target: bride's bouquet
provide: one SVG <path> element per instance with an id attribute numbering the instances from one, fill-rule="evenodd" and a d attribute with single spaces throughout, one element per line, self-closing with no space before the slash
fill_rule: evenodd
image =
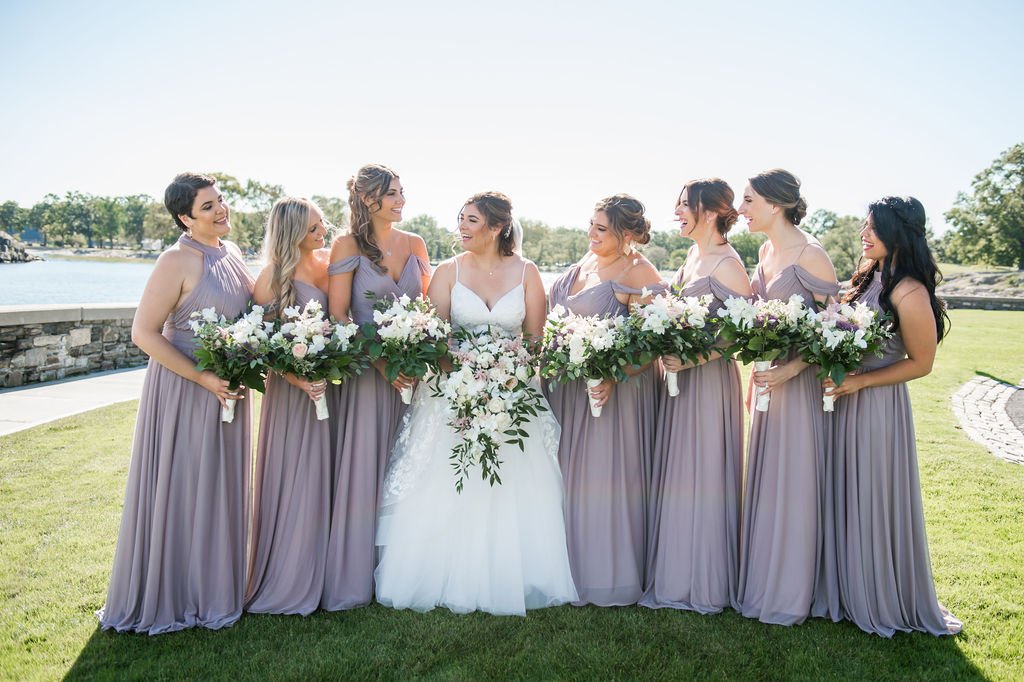
<path id="1" fill-rule="evenodd" d="M 725 355 L 737 356 L 745 363 L 753 362 L 756 371 L 768 370 L 774 360 L 786 354 L 801 343 L 807 324 L 808 310 L 799 295 L 793 294 L 788 301 L 758 298 L 753 301 L 738 297 L 729 297 L 717 312 L 719 319 L 719 335 L 729 343 L 722 351 Z M 771 396 L 760 387 L 755 387 L 756 411 L 767 411 Z"/>
<path id="2" fill-rule="evenodd" d="M 509 444 L 524 448 L 523 439 L 529 434 L 521 427 L 528 419 L 547 409 L 539 392 L 528 383 L 533 373 L 534 359 L 522 339 L 497 328 L 484 326 L 471 330 L 462 329 L 455 333 L 450 354 L 453 367 L 451 372 L 438 378 L 433 395 L 447 399 L 450 419 L 448 423 L 462 438 L 453 449 L 450 457 L 456 476 L 456 491 L 462 492 L 465 478 L 472 466 L 479 465 L 481 476 L 492 485 L 501 483 L 499 451 L 502 444 Z"/>
<path id="3" fill-rule="evenodd" d="M 326 380 L 336 384 L 362 371 L 365 364 L 362 338 L 356 337 L 360 327 L 354 324 L 340 324 L 325 316 L 321 304 L 315 300 L 311 300 L 300 310 L 297 306 L 284 308 L 269 342 L 268 367 L 279 373 L 290 373 L 310 381 Z M 322 394 L 315 404 L 317 420 L 326 420 L 329 415 L 326 396 Z"/>
<path id="4" fill-rule="evenodd" d="M 422 378 L 429 369 L 436 373 L 439 369 L 439 361 L 448 354 L 448 337 L 451 332 L 451 325 L 438 315 L 434 308 L 423 295 L 413 299 L 406 295 L 396 298 L 380 298 L 374 305 L 373 324 L 367 323 L 363 328 L 363 335 L 369 339 L 368 350 L 369 358 L 373 361 L 383 358 L 385 362 L 385 375 L 389 382 L 394 382 L 400 373 L 409 377 Z M 402 399 L 405 404 L 411 404 L 412 388 L 402 390 Z"/>
<path id="5" fill-rule="evenodd" d="M 264 375 L 269 338 L 274 324 L 263 320 L 264 308 L 255 304 L 251 309 L 236 320 L 230 322 L 212 307 L 191 313 L 189 324 L 196 338 L 197 346 L 194 352 L 200 371 L 210 370 L 220 378 L 229 382 L 229 389 L 235 391 L 243 385 L 261 392 L 265 390 Z M 228 399 L 221 412 L 222 422 L 233 423 L 236 399 Z"/>
<path id="6" fill-rule="evenodd" d="M 820 312 L 810 312 L 808 316 L 810 323 L 806 328 L 799 350 L 804 361 L 819 366 L 817 375 L 821 380 L 829 376 L 837 387 L 841 384 L 849 372 L 859 367 L 869 352 L 882 357 L 885 344 L 892 334 L 887 316 L 877 314 L 873 309 L 861 302 L 853 304 L 833 303 Z M 823 396 L 823 411 L 834 411 L 834 399 L 829 388 Z"/>
<path id="7" fill-rule="evenodd" d="M 706 325 L 710 315 L 709 306 L 713 297 L 709 295 L 698 297 L 681 297 L 667 292 L 655 297 L 645 304 L 635 303 L 626 323 L 630 337 L 630 345 L 637 357 L 637 364 L 643 365 L 661 355 L 674 355 L 694 363 L 708 358 L 716 337 Z M 666 372 L 666 383 L 669 396 L 675 397 L 679 393 L 677 372 Z M 645 289 L 642 293 L 645 299 L 650 293 Z"/>
<path id="8" fill-rule="evenodd" d="M 625 368 L 635 363 L 629 347 L 630 339 L 624 316 L 608 317 L 573 315 L 560 305 L 555 305 L 547 317 L 543 334 L 541 373 L 543 377 L 563 383 L 583 378 L 586 382 L 592 417 L 599 417 L 602 410 L 589 395 L 589 389 L 608 379 L 623 381 L 627 379 Z"/>

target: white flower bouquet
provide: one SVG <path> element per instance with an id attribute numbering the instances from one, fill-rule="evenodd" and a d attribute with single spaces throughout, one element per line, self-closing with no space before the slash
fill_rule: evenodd
<path id="1" fill-rule="evenodd" d="M 311 300 L 301 309 L 295 306 L 284 308 L 269 341 L 268 366 L 278 373 L 290 373 L 310 381 L 326 380 L 336 384 L 360 372 L 366 364 L 362 338 L 358 336 L 359 326 L 354 324 L 340 324 L 326 316 L 319 301 Z M 317 420 L 325 420 L 330 416 L 325 395 L 321 395 L 315 403 Z"/>
<path id="2" fill-rule="evenodd" d="M 451 325 L 438 315 L 434 308 L 423 295 L 413 299 L 405 294 L 398 298 L 380 299 L 375 303 L 373 324 L 368 323 L 363 326 L 363 335 L 369 339 L 368 354 L 372 361 L 385 359 L 385 377 L 392 383 L 402 374 L 409 377 L 423 378 L 429 368 L 436 374 L 439 370 L 439 362 L 448 354 L 448 337 L 451 332 Z M 412 393 L 411 388 L 402 391 L 402 399 L 405 404 L 411 403 Z"/>
<path id="3" fill-rule="evenodd" d="M 841 384 L 849 372 L 859 367 L 870 352 L 881 357 L 887 340 L 891 338 L 892 334 L 887 316 L 880 316 L 871 308 L 863 303 L 858 302 L 854 304 L 832 303 L 819 313 L 811 312 L 808 316 L 810 323 L 806 328 L 799 350 L 804 361 L 819 366 L 817 376 L 822 379 L 829 377 L 837 386 Z M 834 399 L 829 390 L 823 396 L 823 411 L 834 411 Z"/>
<path id="4" fill-rule="evenodd" d="M 745 363 L 753 362 L 756 371 L 768 370 L 774 360 L 785 355 L 801 343 L 808 323 L 808 310 L 800 296 L 794 293 L 788 301 L 757 298 L 753 301 L 738 297 L 729 297 L 717 312 L 719 319 L 719 334 L 727 343 L 722 351 L 724 355 L 737 356 Z M 758 386 L 755 391 L 757 411 L 767 411 L 771 396 Z"/>
<path id="5" fill-rule="evenodd" d="M 529 434 L 521 427 L 528 419 L 547 409 L 538 390 L 528 384 L 533 376 L 534 359 L 520 336 L 513 336 L 499 328 L 482 327 L 472 330 L 460 330 L 455 333 L 450 354 L 453 370 L 439 377 L 433 387 L 433 395 L 447 399 L 450 418 L 448 424 L 462 437 L 449 455 L 456 477 L 456 491 L 462 492 L 465 478 L 473 466 L 479 466 L 481 477 L 492 485 L 501 483 L 499 451 L 502 444 L 511 444 L 523 449 L 523 438 Z"/>
<path id="6" fill-rule="evenodd" d="M 625 317 L 580 316 L 569 313 L 560 305 L 556 305 L 549 314 L 545 323 L 542 344 L 542 358 L 541 373 L 543 377 L 563 383 L 582 378 L 586 380 L 592 416 L 599 417 L 602 410 L 589 395 L 589 389 L 608 379 L 623 381 L 628 378 L 625 372 L 626 367 L 635 364 L 629 345 L 630 341 Z"/>
<path id="7" fill-rule="evenodd" d="M 243 385 L 261 392 L 265 390 L 264 376 L 269 337 L 274 324 L 263 321 L 264 309 L 254 304 L 248 312 L 231 322 L 213 308 L 208 308 L 192 313 L 189 324 L 196 338 L 197 348 L 193 351 L 198 361 L 197 368 L 201 371 L 210 370 L 220 378 L 229 382 L 229 387 L 233 392 Z M 233 423 L 236 399 L 228 399 L 221 412 L 222 422 Z"/>
<path id="8" fill-rule="evenodd" d="M 694 363 L 709 357 L 716 337 L 708 325 L 710 315 L 709 306 L 713 298 L 709 295 L 698 297 L 681 297 L 671 293 L 658 294 L 646 304 L 635 303 L 626 322 L 630 337 L 629 345 L 640 366 L 662 355 L 674 355 Z M 677 372 L 666 372 L 666 383 L 669 396 L 675 397 L 679 394 Z M 643 297 L 647 297 L 650 293 L 643 289 Z"/>

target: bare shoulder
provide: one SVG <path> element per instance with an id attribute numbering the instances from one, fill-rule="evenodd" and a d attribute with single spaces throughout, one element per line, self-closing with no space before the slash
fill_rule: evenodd
<path id="1" fill-rule="evenodd" d="M 170 271 L 185 271 L 202 267 L 203 259 L 203 254 L 197 250 L 187 247 L 183 248 L 179 245 L 175 244 L 163 252 L 156 261 L 155 272 Z"/>
<path id="2" fill-rule="evenodd" d="M 627 286 L 632 288 L 639 289 L 661 281 L 661 276 L 659 272 L 647 258 L 642 255 L 637 255 L 632 257 L 632 264 L 623 279 L 622 283 Z"/>
<path id="3" fill-rule="evenodd" d="M 745 268 L 739 257 L 727 256 L 714 272 L 714 277 L 720 281 L 724 286 L 737 293 L 750 294 L 751 288 L 749 277 Z"/>
<path id="4" fill-rule="evenodd" d="M 817 240 L 812 237 L 806 248 L 805 247 L 797 260 L 798 264 L 813 275 L 821 279 L 834 281 L 836 278 L 834 267 L 830 258 L 826 251 Z"/>
<path id="5" fill-rule="evenodd" d="M 908 304 L 916 306 L 921 305 L 930 306 L 930 298 L 927 289 L 923 283 L 913 278 L 905 277 L 899 281 L 893 289 L 890 298 L 893 306 L 900 306 L 904 301 Z"/>
<path id="6" fill-rule="evenodd" d="M 359 255 L 359 250 L 355 238 L 350 234 L 344 234 L 335 238 L 331 246 L 329 258 L 330 262 L 335 262 L 344 258 L 352 256 Z"/>
<path id="7" fill-rule="evenodd" d="M 403 231 L 409 241 L 410 248 L 411 252 L 423 260 L 429 260 L 426 245 L 424 239 L 418 234 Z"/>

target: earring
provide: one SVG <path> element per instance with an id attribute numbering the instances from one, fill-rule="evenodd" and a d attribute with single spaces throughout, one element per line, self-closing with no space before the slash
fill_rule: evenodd
<path id="1" fill-rule="evenodd" d="M 188 226 L 185 233 L 188 238 L 191 239 L 193 238 L 192 230 L 192 226 Z"/>

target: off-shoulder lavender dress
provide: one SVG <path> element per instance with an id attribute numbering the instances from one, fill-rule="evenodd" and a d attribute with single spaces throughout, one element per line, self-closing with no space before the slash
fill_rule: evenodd
<path id="1" fill-rule="evenodd" d="M 579 597 L 576 605 L 614 606 L 636 604 L 643 591 L 646 548 L 645 522 L 656 416 L 654 366 L 615 387 L 599 418 L 591 415 L 585 382 L 580 380 L 563 384 L 548 384 L 545 389 L 552 411 L 562 428 L 559 449 L 559 459 L 566 490 L 566 529 L 572 575 Z M 574 314 L 611 316 L 628 314 L 627 307 L 615 297 L 616 292 L 637 294 L 641 292 L 609 280 L 573 295 L 569 293 L 580 271 L 577 263 L 550 286 L 550 306 L 561 305 Z"/>
<path id="2" fill-rule="evenodd" d="M 736 361 L 719 358 L 678 373 L 678 397 L 661 396 L 655 430 L 654 467 L 651 489 L 650 536 L 647 559 L 647 587 L 639 604 L 653 608 L 668 607 L 715 614 L 735 602 L 739 563 L 739 536 L 743 462 L 742 437 L 744 415 L 741 383 Z M 680 292 L 686 296 L 714 296 L 709 309 L 716 312 L 729 296 L 742 297 L 709 275 L 694 280 Z"/>
<path id="3" fill-rule="evenodd" d="M 371 366 L 356 378 L 328 390 L 333 429 L 332 510 L 325 585 L 321 605 L 326 610 L 341 610 L 370 604 L 373 594 L 373 574 L 376 562 L 375 531 L 379 496 L 394 435 L 405 409 L 399 393 Z M 366 256 L 354 255 L 331 264 L 328 271 L 331 276 L 353 271 L 351 293 L 351 318 L 358 324 L 373 322 L 373 301 L 365 295 L 369 291 L 377 297 L 418 296 L 422 293 L 422 275 L 430 273 L 430 265 L 411 254 L 396 282 L 390 274 L 378 271 Z"/>
<path id="4" fill-rule="evenodd" d="M 831 455 L 829 418 L 822 408 L 822 387 L 813 367 L 807 367 L 800 374 L 773 390 L 767 412 L 752 411 L 741 536 L 741 559 L 736 608 L 744 616 L 775 624 L 792 625 L 803 622 L 810 613 L 822 567 L 826 529 L 823 503 L 826 459 Z M 816 278 L 799 265 L 792 264 L 779 272 L 771 282 L 765 282 L 761 266 L 757 268 L 752 282 L 753 294 L 766 298 L 786 300 L 793 294 L 799 294 L 807 305 L 814 305 L 814 294 L 830 296 L 837 294 L 839 284 Z"/>
<path id="5" fill-rule="evenodd" d="M 963 625 L 940 606 L 935 594 L 922 506 L 913 417 L 906 383 L 869 387 L 835 401 L 835 477 L 833 481 L 837 506 L 840 593 L 844 616 L 866 631 L 890 638 L 896 631 L 923 631 L 937 636 L 958 632 Z M 866 371 L 881 368 L 906 358 L 906 350 L 899 331 L 886 347 L 883 357 L 869 356 L 861 368 Z M 882 287 L 879 272 L 861 300 L 877 310 Z"/>
<path id="6" fill-rule="evenodd" d="M 317 421 L 314 404 L 304 391 L 292 385 L 279 375 L 271 373 L 267 378 L 261 409 L 254 482 L 254 508 L 245 609 L 249 612 L 308 615 L 318 608 L 323 590 L 330 522 L 331 456 L 331 432 L 329 420 Z M 326 311 L 327 295 L 316 287 L 294 279 L 296 306 L 303 307 L 310 300 L 317 300 Z"/>
<path id="7" fill-rule="evenodd" d="M 212 393 L 150 359 L 138 408 L 123 511 L 105 607 L 98 613 L 102 629 L 158 634 L 198 626 L 216 629 L 233 624 L 241 616 L 245 579 L 251 420 L 248 400 L 239 401 L 233 423 L 222 423 L 220 403 Z M 211 307 L 230 319 L 243 313 L 250 298 L 253 280 L 244 262 L 224 245 L 212 248 L 182 235 L 178 246 L 202 252 L 205 272 L 196 287 L 166 321 L 162 334 L 183 354 L 194 360 L 194 336 L 189 326 L 190 313 Z"/>

